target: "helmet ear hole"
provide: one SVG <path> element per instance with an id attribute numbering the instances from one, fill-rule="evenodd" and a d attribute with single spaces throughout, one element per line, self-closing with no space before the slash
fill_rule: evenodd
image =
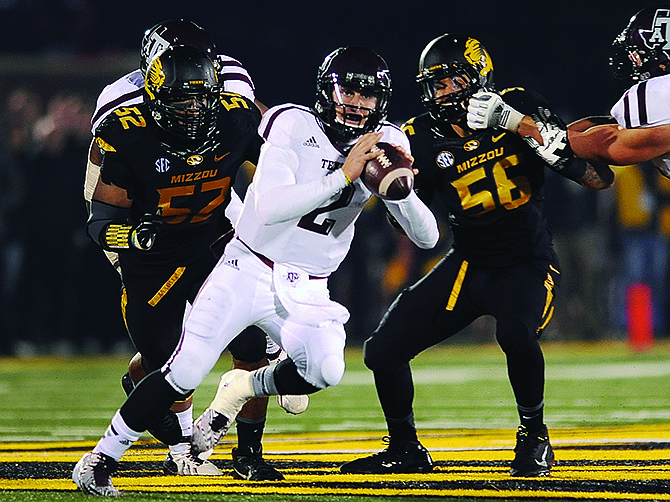
<path id="1" fill-rule="evenodd" d="M 476 92 L 483 89 L 493 89 L 493 66 L 491 58 L 482 44 L 476 39 L 458 34 L 445 34 L 431 41 L 424 49 L 419 59 L 419 73 L 415 79 L 420 87 L 421 100 L 433 119 L 450 123 L 457 122 L 466 116 L 467 110 L 467 99 Z M 460 79 L 460 84 L 447 93 L 436 93 L 437 84 L 448 78 L 453 80 Z"/>

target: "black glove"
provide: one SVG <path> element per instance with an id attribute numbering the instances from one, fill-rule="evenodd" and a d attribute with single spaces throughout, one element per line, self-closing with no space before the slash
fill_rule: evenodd
<path id="1" fill-rule="evenodd" d="M 146 213 L 140 220 L 140 222 L 132 229 L 130 243 L 133 248 L 143 251 L 147 251 L 151 249 L 160 230 L 163 223 L 160 215 L 156 214 Z"/>

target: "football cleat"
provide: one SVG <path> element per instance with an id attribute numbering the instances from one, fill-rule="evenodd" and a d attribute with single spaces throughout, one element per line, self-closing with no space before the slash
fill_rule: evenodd
<path id="1" fill-rule="evenodd" d="M 260 446 L 257 450 L 252 447 L 241 448 L 237 447 L 232 449 L 233 467 L 236 477 L 243 479 L 253 481 L 270 481 L 283 480 L 284 476 L 278 471 L 264 460 L 262 456 L 262 449 Z"/>
<path id="2" fill-rule="evenodd" d="M 222 414 L 208 407 L 203 413 L 194 423 L 191 441 L 191 451 L 194 456 L 201 459 L 209 457 L 221 438 L 225 435 L 232 425 L 234 418 L 229 418 Z"/>
<path id="3" fill-rule="evenodd" d="M 112 497 L 117 497 L 122 496 L 122 492 L 115 488 L 112 483 L 111 476 L 117 471 L 119 464 L 116 460 L 102 453 L 98 453 L 88 452 L 77 463 L 74 468 L 72 475 L 72 479 L 77 486 L 86 494 L 91 495 L 98 495 Z"/>
<path id="4" fill-rule="evenodd" d="M 239 369 L 234 369 L 225 373 L 221 378 L 216 395 L 211 404 L 195 422 L 193 428 L 193 434 L 191 440 L 191 450 L 194 456 L 201 458 L 201 454 L 214 448 L 221 438 L 227 433 L 239 412 L 245 403 L 254 396 L 253 383 L 252 384 L 253 372 Z"/>
<path id="5" fill-rule="evenodd" d="M 191 453 L 190 444 L 184 452 L 176 452 L 172 451 L 168 452 L 163 464 L 163 472 L 168 475 L 195 476 L 219 476 L 223 474 L 212 462 L 198 458 Z"/>
<path id="6" fill-rule="evenodd" d="M 382 440 L 389 444 L 387 448 L 370 456 L 356 459 L 341 466 L 340 471 L 347 474 L 379 474 L 402 473 L 421 473 L 433 471 L 433 461 L 428 451 L 417 440 L 393 440 L 387 436 Z"/>
<path id="7" fill-rule="evenodd" d="M 515 457 L 511 464 L 510 476 L 521 477 L 544 477 L 549 476 L 551 467 L 554 463 L 555 459 L 553 449 L 549 442 L 548 432 L 546 426 L 534 433 L 530 433 L 525 426 L 519 426 L 518 431 L 516 436 L 517 440 L 515 448 Z"/>
<path id="8" fill-rule="evenodd" d="M 309 396 L 304 394 L 302 395 L 277 395 L 277 401 L 280 407 L 284 409 L 287 413 L 297 415 L 303 413 L 308 408 L 309 402 Z M 278 354 L 270 359 L 270 366 L 273 366 L 288 358 L 287 353 L 281 348 Z"/>
<path id="9" fill-rule="evenodd" d="M 283 408 L 286 412 L 290 414 L 297 415 L 303 413 L 308 407 L 309 403 L 309 399 L 308 395 L 277 395 L 277 401 L 281 408 Z"/>

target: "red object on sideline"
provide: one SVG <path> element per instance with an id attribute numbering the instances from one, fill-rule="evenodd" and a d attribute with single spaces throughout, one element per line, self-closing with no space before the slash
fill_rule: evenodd
<path id="1" fill-rule="evenodd" d="M 649 349 L 654 345 L 652 295 L 650 286 L 644 283 L 634 283 L 629 286 L 626 292 L 626 311 L 628 331 L 628 340 L 630 347 L 637 351 L 644 351 Z"/>

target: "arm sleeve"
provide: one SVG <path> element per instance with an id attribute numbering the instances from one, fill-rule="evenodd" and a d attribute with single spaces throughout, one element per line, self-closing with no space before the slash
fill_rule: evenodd
<path id="1" fill-rule="evenodd" d="M 339 169 L 327 175 L 307 183 L 297 184 L 294 171 L 297 167 L 297 157 L 288 149 L 275 146 L 267 142 L 262 149 L 258 167 L 254 177 L 253 186 L 256 196 L 256 211 L 263 224 L 270 225 L 301 217 L 320 206 L 347 186 L 347 181 L 343 171 Z"/>
<path id="2" fill-rule="evenodd" d="M 432 248 L 437 244 L 439 237 L 439 231 L 436 219 L 430 210 L 419 198 L 413 190 L 408 197 L 399 201 L 393 201 L 385 200 L 384 202 L 391 214 L 400 225 L 412 242 L 422 249 L 428 249 Z"/>
<path id="3" fill-rule="evenodd" d="M 95 244 L 108 251 L 117 251 L 131 248 L 130 235 L 132 228 L 127 222 L 129 214 L 129 210 L 92 199 L 89 210 L 89 217 L 86 224 L 86 231 Z"/>

